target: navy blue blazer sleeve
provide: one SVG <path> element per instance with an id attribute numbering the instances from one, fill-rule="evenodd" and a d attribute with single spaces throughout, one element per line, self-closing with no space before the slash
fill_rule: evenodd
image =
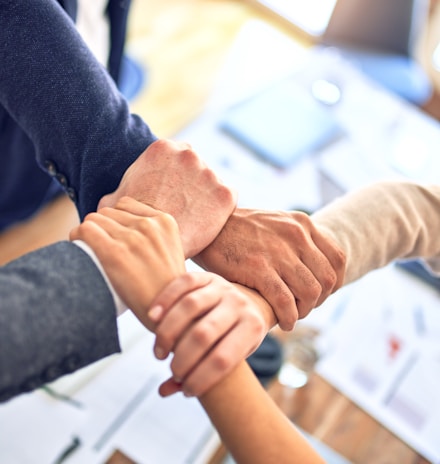
<path id="1" fill-rule="evenodd" d="M 111 294 L 100 272 L 86 253 L 70 242 L 61 242 L 26 255 L 0 268 L 0 401 L 5 401 L 19 394 L 30 391 L 65 374 L 69 373 L 111 354 L 120 351 L 114 302 Z"/>
<path id="2" fill-rule="evenodd" d="M 0 103 L 18 123 L 34 144 L 38 163 L 61 184 L 75 203 L 82 219 L 89 211 L 94 211 L 100 198 L 116 188 L 125 170 L 156 138 L 141 118 L 130 113 L 128 105 L 106 70 L 96 60 L 76 30 L 72 21 L 55 0 L 0 0 Z"/>

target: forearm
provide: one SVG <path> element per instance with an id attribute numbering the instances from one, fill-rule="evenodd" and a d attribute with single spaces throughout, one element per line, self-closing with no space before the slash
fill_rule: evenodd
<path id="1" fill-rule="evenodd" d="M 345 284 L 352 282 L 372 270 L 384 266 L 397 258 L 431 257 L 440 255 L 440 186 L 425 187 L 409 182 L 381 182 L 349 194 L 335 201 L 313 215 L 312 218 L 317 227 L 334 239 L 346 254 L 346 265 Z"/>
<path id="2" fill-rule="evenodd" d="M 54 0 L 1 0 L 0 5 L 0 84 L 0 103 L 17 122 L 31 139 L 35 147 L 39 163 L 46 168 L 50 166 L 63 176 L 82 217 L 88 212 L 95 210 L 100 198 L 116 188 L 125 170 L 155 138 L 139 117 L 130 114 L 128 104 L 118 91 L 107 72 L 95 59 L 77 32 L 72 22 Z"/>
<path id="3" fill-rule="evenodd" d="M 247 363 L 242 362 L 233 372 L 199 399 L 217 430 L 224 444 L 228 449 L 238 464 L 297 463 L 301 464 L 314 463 L 324 463 L 324 461 L 316 452 L 271 399 L 253 374 Z"/>
<path id="4" fill-rule="evenodd" d="M 269 463 L 290 464 L 297 462 L 303 464 L 324 462 L 317 454 L 310 445 L 272 400 L 263 388 L 249 367 L 244 361 L 234 370 L 199 399 L 220 435 L 224 444 L 228 449 L 238 464 L 265 464 Z M 255 291 L 237 284 L 238 288 L 251 298 L 263 313 L 269 328 L 276 324 L 276 320 L 273 311 L 265 299 Z"/>
<path id="5" fill-rule="evenodd" d="M 114 306 L 111 294 L 99 271 L 88 256 L 72 243 L 61 242 L 51 246 L 35 251 L 0 268 L 0 401 L 33 389 L 120 350 Z"/>

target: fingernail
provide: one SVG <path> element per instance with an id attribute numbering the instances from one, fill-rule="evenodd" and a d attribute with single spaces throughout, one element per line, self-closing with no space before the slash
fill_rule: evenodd
<path id="1" fill-rule="evenodd" d="M 183 395 L 188 398 L 192 397 L 193 395 L 192 393 L 187 390 L 184 389 L 183 391 Z"/>
<path id="2" fill-rule="evenodd" d="M 149 318 L 154 322 L 155 322 L 159 321 L 162 316 L 164 311 L 163 307 L 159 305 L 156 305 L 152 307 L 148 313 Z"/>
<path id="3" fill-rule="evenodd" d="M 154 352 L 156 357 L 161 360 L 163 360 L 167 358 L 168 354 L 163 348 L 159 346 L 155 346 L 154 348 Z"/>

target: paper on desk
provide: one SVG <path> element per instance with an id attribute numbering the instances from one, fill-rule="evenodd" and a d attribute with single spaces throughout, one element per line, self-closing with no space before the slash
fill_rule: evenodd
<path id="1" fill-rule="evenodd" d="M 37 391 L 30 394 L 24 394 L 0 406 L 0 462 L 7 463 L 33 464 L 38 463 L 53 463 L 72 442 L 76 429 L 83 423 L 87 415 L 84 409 L 80 409 L 68 403 L 54 399 L 43 392 Z"/>
<path id="2" fill-rule="evenodd" d="M 71 444 L 74 437 L 80 438 L 80 445 L 63 462 L 70 464 L 103 464 L 115 450 L 119 450 L 140 464 L 161 464 L 165 463 L 182 464 L 203 464 L 207 462 L 219 444 L 219 439 L 206 414 L 195 399 L 188 399 L 179 394 L 167 399 L 159 397 L 157 390 L 160 383 L 170 376 L 169 363 L 156 360 L 153 355 L 153 335 L 145 330 L 129 311 L 119 322 L 119 330 L 124 348 L 123 354 L 112 357 L 108 362 L 98 363 L 87 371 L 87 375 L 72 376 L 62 382 L 56 382 L 51 387 L 59 393 L 71 395 L 72 402 L 56 400 L 40 391 L 27 395 L 23 395 L 0 406 L 0 462 L 25 464 L 54 463 Z"/>
<path id="3" fill-rule="evenodd" d="M 170 376 L 169 363 L 157 361 L 153 355 L 153 335 L 145 331 L 144 337 L 140 339 L 94 379 L 76 394 L 75 398 L 87 407 L 88 418 L 85 424 L 76 431 L 83 444 L 68 462 L 73 463 L 101 463 L 116 450 L 121 451 L 139 464 L 160 464 L 168 462 L 175 464 L 188 463 L 195 464 L 203 453 L 214 451 L 219 442 L 216 434 L 206 414 L 195 399 L 187 399 L 180 394 L 164 399 L 157 394 L 159 384 Z"/>
<path id="4" fill-rule="evenodd" d="M 432 183 L 440 183 L 440 161 L 437 148 L 440 144 L 440 123 L 409 103 L 386 91 L 336 54 L 317 48 L 313 54 L 315 59 L 310 61 L 301 77 L 302 81 L 324 78 L 336 83 L 341 91 L 342 97 L 339 103 L 334 106 L 334 116 L 346 132 L 347 136 L 344 142 L 337 147 L 331 147 L 320 156 L 320 170 L 346 191 L 354 190 L 364 185 L 380 180 L 406 178 L 419 182 Z"/>
<path id="5" fill-rule="evenodd" d="M 440 340 L 438 331 L 440 326 L 440 295 L 436 290 L 393 267 L 388 267 L 367 276 L 347 289 L 350 295 L 346 302 L 344 314 L 334 326 L 328 326 L 323 336 L 326 341 L 327 352 L 318 363 L 317 372 L 421 454 L 433 462 L 440 462 L 440 447 L 438 431 L 440 427 L 440 398 L 438 394 L 440 383 Z"/>

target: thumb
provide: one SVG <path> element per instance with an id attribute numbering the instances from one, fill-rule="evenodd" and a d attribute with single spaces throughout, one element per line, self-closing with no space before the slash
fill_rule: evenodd
<path id="1" fill-rule="evenodd" d="M 98 210 L 105 207 L 114 207 L 117 199 L 115 193 L 111 193 L 103 196 L 98 203 L 98 205 L 97 210 Z"/>

